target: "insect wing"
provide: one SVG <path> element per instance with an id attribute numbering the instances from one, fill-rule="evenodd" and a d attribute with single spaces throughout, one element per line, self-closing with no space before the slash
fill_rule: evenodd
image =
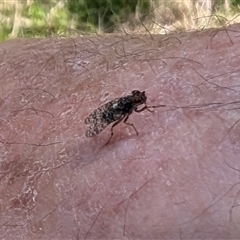
<path id="1" fill-rule="evenodd" d="M 107 104 L 101 106 L 93 112 L 88 116 L 86 118 L 84 121 L 85 124 L 93 124 L 91 123 L 95 124 L 96 122 L 100 122 L 99 121 L 102 117 L 102 113 L 104 112 L 107 107 L 105 106 L 109 103 L 105 103 Z"/>
<path id="2" fill-rule="evenodd" d="M 85 119 L 84 123 L 90 125 L 87 130 L 86 132 L 86 136 L 88 137 L 92 137 L 98 134 L 111 123 L 108 118 L 105 117 L 108 111 L 109 105 L 109 103 L 105 103 L 107 104 L 101 106 L 92 113 Z"/>
<path id="3" fill-rule="evenodd" d="M 97 109 L 92 113 L 85 119 L 84 123 L 90 125 L 86 132 L 86 136 L 88 137 L 92 137 L 96 135 L 102 131 L 104 129 L 111 123 L 117 120 L 122 117 L 122 111 L 117 110 L 116 107 L 113 107 L 117 104 L 117 100 L 113 100 L 103 105 Z"/>
<path id="4" fill-rule="evenodd" d="M 92 137 L 98 134 L 109 125 L 109 123 L 105 121 L 100 121 L 102 122 L 97 122 L 90 125 L 86 132 L 86 137 Z"/>

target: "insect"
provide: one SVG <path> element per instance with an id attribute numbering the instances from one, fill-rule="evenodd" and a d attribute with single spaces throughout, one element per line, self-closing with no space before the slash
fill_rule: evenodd
<path id="1" fill-rule="evenodd" d="M 89 125 L 89 126 L 86 132 L 86 137 L 92 137 L 97 135 L 111 123 L 115 122 L 111 128 L 111 134 L 108 140 L 105 145 L 109 143 L 113 135 L 113 128 L 117 125 L 122 121 L 126 124 L 132 127 L 138 136 L 138 131 L 132 123 L 128 123 L 127 121 L 129 117 L 133 112 L 133 111 L 137 112 L 141 112 L 147 109 L 149 112 L 153 112 L 152 108 L 164 107 L 166 105 L 152 106 L 147 106 L 146 102 L 147 98 L 145 94 L 145 91 L 141 92 L 137 90 L 133 90 L 131 94 L 124 97 L 114 99 L 114 100 L 110 101 L 103 105 L 98 108 L 87 117 L 84 122 L 85 124 Z M 143 108 L 138 109 L 138 106 L 144 104 Z"/>

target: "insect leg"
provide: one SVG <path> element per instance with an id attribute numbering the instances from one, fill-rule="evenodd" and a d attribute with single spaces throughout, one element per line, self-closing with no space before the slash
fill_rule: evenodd
<path id="1" fill-rule="evenodd" d="M 113 128 L 118 124 L 124 119 L 125 115 L 124 115 L 112 125 L 111 129 L 111 133 L 110 137 L 106 143 L 104 144 L 107 145 L 109 143 L 113 135 Z"/>
<path id="2" fill-rule="evenodd" d="M 148 106 L 146 104 L 143 108 L 139 109 L 135 109 L 136 112 L 141 112 L 145 110 L 147 110 L 151 112 L 155 112 L 152 110 L 148 109 Z"/>
<path id="3" fill-rule="evenodd" d="M 129 116 L 128 114 L 124 120 L 124 123 L 131 126 L 135 131 L 136 133 L 137 136 L 138 134 L 138 132 L 134 125 L 131 123 L 125 122 L 128 120 Z"/>
<path id="4" fill-rule="evenodd" d="M 152 110 L 150 110 L 150 108 L 154 108 L 165 107 L 166 105 L 151 106 L 149 106 L 145 105 L 143 108 L 139 109 L 135 109 L 136 112 L 141 112 L 145 110 L 148 110 L 150 112 L 155 112 Z"/>

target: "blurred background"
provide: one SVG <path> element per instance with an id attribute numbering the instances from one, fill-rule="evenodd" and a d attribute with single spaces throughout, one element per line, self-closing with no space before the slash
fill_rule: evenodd
<path id="1" fill-rule="evenodd" d="M 226 26 L 240 21 L 240 0 L 174 0 L 176 1 L 166 0 L 1 0 L 0 5 L 0 41 L 4 41 L 8 39 L 20 37 L 41 37 L 62 36 L 64 37 L 85 34 L 98 34 L 118 32 L 135 33 L 145 33 L 147 31 L 153 34 L 165 34 L 171 32 L 176 32 L 198 30 L 209 28 Z"/>

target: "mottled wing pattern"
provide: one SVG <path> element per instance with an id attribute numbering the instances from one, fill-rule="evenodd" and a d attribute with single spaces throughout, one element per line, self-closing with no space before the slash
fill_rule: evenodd
<path id="1" fill-rule="evenodd" d="M 90 125 L 86 132 L 86 137 L 92 137 L 98 134 L 105 128 L 109 125 L 109 123 L 105 121 L 101 121 L 101 122 Z"/>
<path id="2" fill-rule="evenodd" d="M 103 111 L 104 107 L 104 105 L 100 107 L 97 109 L 93 111 L 95 112 L 93 112 L 89 115 L 88 115 L 84 121 L 85 124 L 93 124 L 99 121 L 99 118 L 101 118 L 101 115 L 99 115 L 99 111 L 101 113 Z"/>
<path id="3" fill-rule="evenodd" d="M 86 136 L 88 137 L 92 137 L 98 134 L 104 129 L 111 123 L 119 119 L 122 115 L 122 113 L 120 112 L 116 112 L 116 110 L 113 111 L 114 107 L 113 107 L 115 103 L 119 100 L 113 100 L 109 102 L 102 106 L 101 106 L 92 113 L 85 119 L 84 123 L 89 125 L 89 127 L 86 132 Z"/>

